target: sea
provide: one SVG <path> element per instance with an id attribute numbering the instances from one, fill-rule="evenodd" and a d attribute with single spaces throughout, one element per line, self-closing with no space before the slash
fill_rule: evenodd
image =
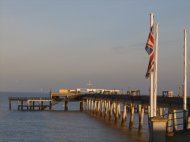
<path id="1" fill-rule="evenodd" d="M 135 123 L 133 129 L 129 129 L 128 126 L 129 116 L 127 119 L 126 128 L 123 128 L 111 122 L 105 122 L 103 119 L 93 116 L 86 112 L 79 112 L 79 103 L 75 102 L 68 103 L 68 111 L 64 111 L 64 103 L 62 102 L 58 103 L 54 105 L 51 111 L 18 111 L 16 106 L 12 105 L 12 110 L 9 110 L 9 104 L 8 97 L 47 97 L 50 95 L 47 93 L 29 93 L 1 92 L 0 95 L 0 142 L 148 142 L 149 134 L 148 129 L 147 116 L 145 115 L 143 128 L 140 132 L 138 129 L 138 118 L 135 114 Z"/>

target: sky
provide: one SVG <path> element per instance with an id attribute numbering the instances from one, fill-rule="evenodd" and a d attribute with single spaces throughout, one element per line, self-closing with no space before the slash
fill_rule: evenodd
<path id="1" fill-rule="evenodd" d="M 156 23 L 159 23 L 158 83 L 158 91 L 160 95 L 163 90 L 173 90 L 176 95 L 178 86 L 183 84 L 183 31 L 186 27 L 189 35 L 190 31 L 190 0 L 184 0 L 180 1 L 174 0 L 160 0 L 85 0 L 0 0 L 0 91 L 27 92 L 47 92 L 51 89 L 56 92 L 59 88 L 86 88 L 89 80 L 93 83 L 93 88 L 121 89 L 125 90 L 132 89 L 140 89 L 143 94 L 148 94 L 149 86 L 149 81 L 145 77 L 149 59 L 148 55 L 145 50 L 145 45 L 147 40 L 150 27 L 150 12 L 154 13 Z M 188 40 L 188 87 L 190 82 L 190 51 L 189 47 L 190 39 L 188 34 L 187 42 Z M 188 88 L 188 94 L 190 93 L 190 89 Z"/>

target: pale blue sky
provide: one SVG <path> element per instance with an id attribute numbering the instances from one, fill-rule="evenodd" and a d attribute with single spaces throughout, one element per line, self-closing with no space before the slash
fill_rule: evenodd
<path id="1" fill-rule="evenodd" d="M 67 88 L 86 87 L 89 80 L 93 82 L 95 88 L 107 88 L 124 89 L 124 90 L 136 88 L 140 89 L 144 93 L 148 93 L 149 81 L 145 79 L 145 75 L 147 68 L 149 58 L 144 48 L 148 36 L 150 19 L 149 15 L 152 11 L 155 16 L 155 22 L 159 22 L 160 27 L 159 38 L 159 85 L 159 93 L 163 90 L 172 89 L 176 92 L 178 84 L 182 84 L 183 74 L 182 75 L 183 55 L 183 29 L 187 28 L 190 34 L 190 0 L 177 1 L 171 0 L 166 1 L 162 0 L 105 0 L 0 0 L 0 91 L 42 91 L 40 90 L 49 91 L 49 89 L 56 90 L 60 88 Z M 190 51 L 188 43 L 188 55 L 190 55 Z M 190 71 L 188 71 L 188 78 L 190 78 Z M 189 35 L 188 41 L 190 41 Z"/>

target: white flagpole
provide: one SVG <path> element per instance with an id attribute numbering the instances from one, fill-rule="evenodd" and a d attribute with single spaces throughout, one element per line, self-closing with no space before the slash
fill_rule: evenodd
<path id="1" fill-rule="evenodd" d="M 183 107 L 186 112 L 187 108 L 187 103 L 186 105 L 187 97 L 186 99 L 187 95 L 187 43 L 186 38 L 187 40 L 187 33 L 185 29 L 184 32 L 184 106 Z"/>
<path id="2" fill-rule="evenodd" d="M 154 80 L 153 76 L 154 77 L 153 72 L 152 71 L 150 74 L 150 117 L 153 117 L 153 93 L 154 85 L 153 87 Z M 152 12 L 150 15 L 150 29 L 154 24 L 154 16 Z"/>
<path id="3" fill-rule="evenodd" d="M 157 22 L 156 27 L 156 36 L 155 43 L 156 41 L 155 48 L 155 61 L 154 76 L 154 90 L 153 103 L 154 107 L 153 105 L 153 116 L 156 116 L 157 110 L 157 82 L 158 70 L 157 66 L 158 68 L 158 31 L 159 25 Z"/>

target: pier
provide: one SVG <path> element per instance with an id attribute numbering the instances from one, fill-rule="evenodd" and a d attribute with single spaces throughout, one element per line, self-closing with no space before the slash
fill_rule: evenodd
<path id="1" fill-rule="evenodd" d="M 153 125 L 159 124 L 159 128 L 165 131 L 165 135 L 172 136 L 177 132 L 186 130 L 190 129 L 190 112 L 187 111 L 183 112 L 183 98 L 179 97 L 158 96 L 157 101 L 157 116 L 160 118 L 150 118 L 150 112 L 149 95 L 140 95 L 135 96 L 130 94 L 123 95 L 117 94 L 87 94 L 83 95 L 75 94 L 70 94 L 64 95 L 60 93 L 51 93 L 49 98 L 45 98 L 33 97 L 9 97 L 9 108 L 11 111 L 13 102 L 17 102 L 17 107 L 19 111 L 35 111 L 52 110 L 52 106 L 60 102 L 64 102 L 64 110 L 69 111 L 68 103 L 74 101 L 80 103 L 79 110 L 99 119 L 103 119 L 107 122 L 115 123 L 114 124 L 121 127 L 125 127 L 129 129 L 133 129 L 135 123 L 138 124 L 139 132 L 143 127 L 145 121 L 147 121 L 149 125 L 149 130 L 153 129 Z M 187 98 L 187 107 L 190 111 L 190 98 Z M 150 139 L 158 133 L 154 133 L 152 136 L 150 133 Z M 145 120 L 145 114 L 147 115 L 148 120 Z M 137 121 L 133 118 L 138 117 Z"/>
<path id="2" fill-rule="evenodd" d="M 46 110 L 44 109 L 49 108 L 50 111 L 52 107 L 52 99 L 47 98 L 33 97 L 9 97 L 9 110 L 13 109 L 12 108 L 12 102 L 17 102 L 17 106 L 18 110 L 22 110 L 20 111 L 27 110 L 33 111 L 36 110 Z"/>

